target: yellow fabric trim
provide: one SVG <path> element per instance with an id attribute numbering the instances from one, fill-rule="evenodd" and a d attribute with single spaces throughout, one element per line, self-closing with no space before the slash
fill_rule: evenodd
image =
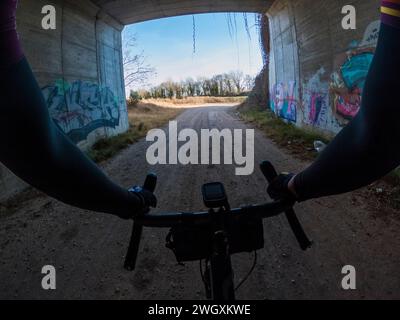
<path id="1" fill-rule="evenodd" d="M 400 17 L 400 10 L 396 10 L 391 8 L 385 7 L 382 6 L 381 8 L 381 12 L 385 14 L 387 14 L 393 16 Z"/>

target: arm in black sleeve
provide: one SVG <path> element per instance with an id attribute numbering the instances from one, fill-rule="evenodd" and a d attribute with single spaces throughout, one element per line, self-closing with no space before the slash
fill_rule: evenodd
<path id="1" fill-rule="evenodd" d="M 399 123 L 400 115 L 399 89 L 400 63 L 400 29 L 382 23 L 376 52 L 365 83 L 362 99 L 362 105 L 358 114 L 335 138 L 327 147 L 313 164 L 294 178 L 294 187 L 299 199 L 303 200 L 348 192 L 369 184 L 390 172 L 400 165 L 400 127 Z"/>
<path id="2" fill-rule="evenodd" d="M 114 214 L 127 219 L 142 208 L 142 200 L 138 195 L 131 193 L 114 183 L 88 158 L 74 145 L 54 123 L 50 117 L 41 91 L 26 59 L 22 59 L 21 61 L 6 68 L 1 68 L 0 105 L 0 161 L 18 176 L 33 186 L 66 203 L 90 210 Z"/>

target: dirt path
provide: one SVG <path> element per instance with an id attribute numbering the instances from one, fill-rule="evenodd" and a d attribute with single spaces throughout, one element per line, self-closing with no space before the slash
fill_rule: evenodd
<path id="1" fill-rule="evenodd" d="M 64 299 L 201 299 L 204 295 L 198 263 L 189 263 L 184 266 L 177 265 L 171 252 L 164 247 L 166 231 L 145 229 L 137 273 L 129 273 L 122 268 L 123 260 L 130 234 L 131 223 L 106 215 L 90 213 L 67 206 L 46 197 L 40 197 L 27 202 L 25 206 L 12 215 L 0 219 L 0 298 L 47 299 L 51 298 Z M 379 212 L 371 212 L 357 192 L 348 195 L 309 202 L 299 205 L 297 211 L 308 233 L 315 242 L 314 248 L 305 253 L 300 250 L 283 216 L 264 222 L 266 248 L 258 253 L 258 264 L 254 273 L 237 294 L 240 299 L 273 299 L 400 298 L 400 223 L 389 216 L 380 217 Z M 106 172 L 118 182 L 126 186 L 142 182 L 147 171 L 155 171 L 159 177 L 157 192 L 159 207 L 165 210 L 197 210 L 203 208 L 200 191 L 201 185 L 205 182 L 219 180 L 224 182 L 233 206 L 261 202 L 265 199 L 266 182 L 257 168 L 252 176 L 240 177 L 234 175 L 234 166 L 188 166 L 174 165 L 150 167 L 145 160 L 145 152 L 149 144 L 143 140 L 128 148 L 103 166 Z M 211 127 L 244 129 L 246 125 L 237 119 L 229 107 L 192 108 L 179 116 L 179 126 L 198 129 Z M 255 163 L 269 158 L 281 171 L 297 171 L 306 165 L 279 149 L 259 131 L 255 133 Z M 45 291 L 41 289 L 41 267 L 48 264 L 53 265 L 57 268 L 57 290 Z M 341 268 L 349 264 L 355 266 L 357 271 L 357 291 L 345 291 L 341 289 Z M 233 258 L 237 281 L 246 274 L 252 263 L 252 255 L 244 254 Z"/>

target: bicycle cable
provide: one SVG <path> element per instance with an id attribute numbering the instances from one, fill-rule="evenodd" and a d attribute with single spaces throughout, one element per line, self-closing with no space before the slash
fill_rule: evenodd
<path id="1" fill-rule="evenodd" d="M 201 277 L 204 284 L 206 283 L 205 280 L 205 276 L 204 278 L 202 263 L 203 260 L 202 259 L 199 261 L 200 271 Z"/>
<path id="2" fill-rule="evenodd" d="M 205 286 L 207 286 L 207 282 L 205 277 L 205 273 L 207 269 L 207 264 L 209 260 L 208 258 L 204 259 L 202 259 L 198 262 L 200 262 L 200 272 L 202 280 L 202 282 L 203 282 Z M 202 262 L 204 260 L 205 260 L 206 269 L 204 271 L 203 273 L 203 269 Z"/>
<path id="3" fill-rule="evenodd" d="M 248 273 L 236 287 L 234 290 L 235 290 L 235 292 L 248 280 L 250 276 L 253 272 L 257 264 L 257 251 L 254 251 L 254 257 L 253 264 L 249 272 Z"/>

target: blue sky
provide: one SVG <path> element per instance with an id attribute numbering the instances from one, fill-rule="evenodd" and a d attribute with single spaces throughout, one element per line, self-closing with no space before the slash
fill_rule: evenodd
<path id="1" fill-rule="evenodd" d="M 137 45 L 135 50 L 139 52 L 143 50 L 148 63 L 156 69 L 157 74 L 150 79 L 150 85 L 156 85 L 169 79 L 176 81 L 184 80 L 188 77 L 209 76 L 234 70 L 240 70 L 247 74 L 256 75 L 262 67 L 262 62 L 257 29 L 255 25 L 254 14 L 247 14 L 251 40 L 247 35 L 244 20 L 242 13 L 231 14 L 233 27 L 232 37 L 230 36 L 228 18 L 226 13 L 214 13 L 212 14 L 201 14 L 195 15 L 196 29 L 196 51 L 193 55 L 193 31 L 192 16 L 181 16 L 148 21 L 127 26 L 124 30 L 123 38 L 128 38 L 132 35 L 136 35 Z M 237 32 L 235 32 L 233 15 L 236 15 Z"/>

